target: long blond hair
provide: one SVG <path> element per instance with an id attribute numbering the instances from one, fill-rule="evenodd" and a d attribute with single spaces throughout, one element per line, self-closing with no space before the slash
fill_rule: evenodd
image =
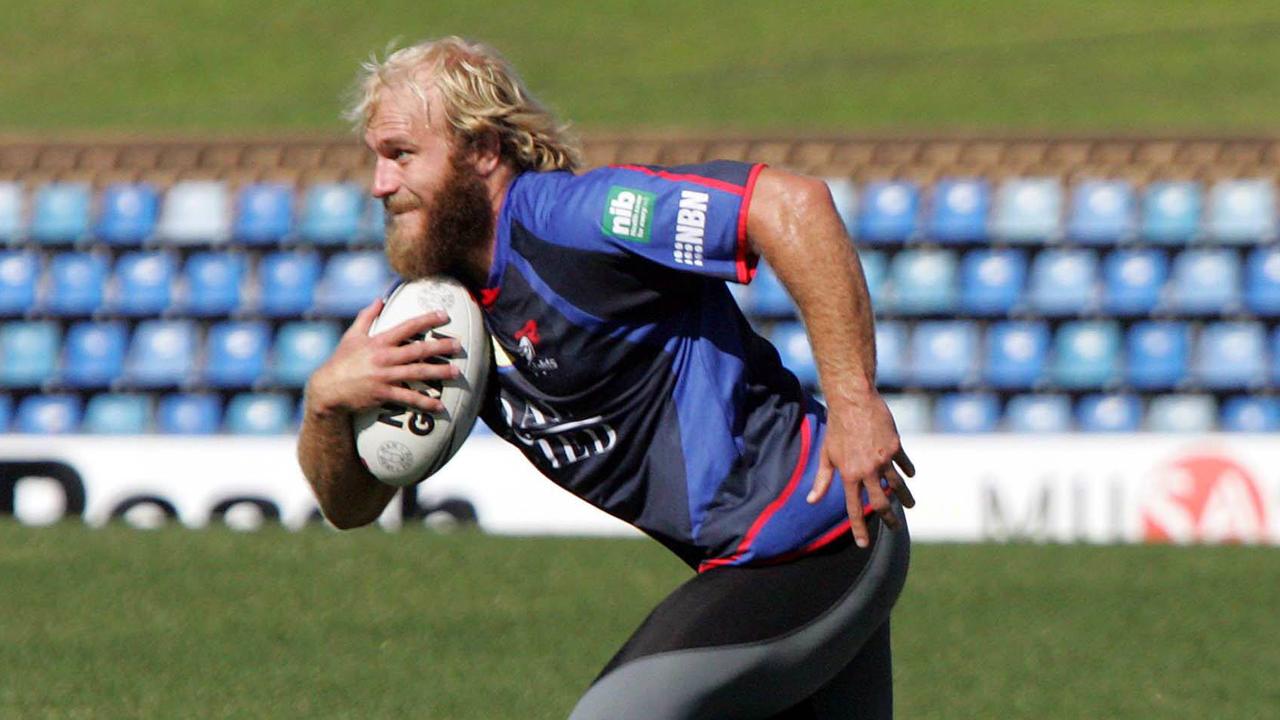
<path id="1" fill-rule="evenodd" d="M 573 170 L 581 164 L 580 152 L 565 126 L 559 124 L 551 112 L 531 95 L 508 61 L 491 47 L 451 36 L 423 42 L 391 52 L 381 62 L 375 55 L 362 65 L 355 98 L 345 116 L 362 132 L 375 110 L 381 93 L 388 88 L 406 89 L 421 101 L 425 112 L 428 102 L 428 86 L 433 85 L 440 90 L 443 113 L 457 141 L 464 147 L 470 146 L 490 132 L 499 138 L 502 157 L 519 170 Z"/>

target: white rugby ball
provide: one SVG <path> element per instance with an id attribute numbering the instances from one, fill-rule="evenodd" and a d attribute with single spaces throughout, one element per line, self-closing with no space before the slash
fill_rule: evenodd
<path id="1" fill-rule="evenodd" d="M 469 293 L 458 281 L 443 275 L 400 284 L 392 291 L 370 329 L 370 336 L 385 331 L 409 319 L 441 308 L 448 314 L 449 322 L 427 332 L 427 337 L 449 337 L 459 340 L 462 348 L 456 355 L 438 360 L 450 362 L 460 369 L 459 378 L 443 381 L 406 383 L 410 388 L 441 400 L 445 407 L 443 412 L 429 414 L 396 404 L 388 404 L 357 413 L 353 419 L 357 454 L 370 473 L 381 482 L 397 486 L 408 486 L 421 481 L 443 467 L 467 438 L 481 408 L 491 365 L 491 341 L 484 325 L 481 310 Z"/>

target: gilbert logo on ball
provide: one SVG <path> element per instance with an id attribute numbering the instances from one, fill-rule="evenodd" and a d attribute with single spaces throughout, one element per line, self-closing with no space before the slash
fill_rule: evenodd
<path id="1" fill-rule="evenodd" d="M 491 364 L 491 341 L 484 327 L 481 310 L 464 287 L 452 278 L 437 276 L 399 285 L 392 291 L 370 329 L 371 336 L 387 330 L 404 321 L 435 310 L 445 310 L 449 317 L 447 323 L 413 340 L 456 338 L 463 348 L 456 356 L 436 358 L 427 362 L 452 363 L 460 369 L 460 376 L 456 380 L 405 383 L 406 387 L 441 401 L 445 407 L 444 412 L 429 414 L 399 404 L 387 404 L 358 413 L 353 420 L 357 454 L 370 473 L 381 482 L 398 486 L 410 485 L 421 481 L 438 470 L 451 458 L 469 434 L 482 404 Z"/>
<path id="2" fill-rule="evenodd" d="M 1158 468 L 1150 479 L 1149 490 L 1142 507 L 1142 529 L 1144 540 L 1151 542 L 1191 543 L 1198 542 L 1221 543 L 1225 542 L 1258 543 L 1266 540 L 1267 516 L 1264 498 L 1252 473 L 1242 464 L 1224 454 L 1201 453 L 1183 456 Z"/>

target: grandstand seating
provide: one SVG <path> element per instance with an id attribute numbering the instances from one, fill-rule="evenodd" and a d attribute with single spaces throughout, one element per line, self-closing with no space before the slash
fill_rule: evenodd
<path id="1" fill-rule="evenodd" d="M 51 183 L 40 187 L 34 196 L 30 233 L 31 238 L 36 242 L 44 244 L 70 244 L 84 239 L 88 236 L 90 224 L 91 189 L 86 183 Z"/>
<path id="2" fill-rule="evenodd" d="M 1195 239 L 1200 233 L 1201 214 L 1203 201 L 1200 186 L 1194 182 L 1177 181 L 1173 182 L 1153 182 L 1145 191 L 1143 201 L 1140 236 L 1145 240 L 1158 245 L 1183 245 Z"/>
<path id="3" fill-rule="evenodd" d="M 40 257 L 35 253 L 24 251 L 0 251 L 0 315 L 9 316 L 23 315 L 35 305 L 38 278 L 40 273 Z"/>
<path id="4" fill-rule="evenodd" d="M 236 211 L 233 228 L 233 235 L 236 241 L 248 245 L 273 246 L 284 240 L 292 230 L 294 197 L 292 187 L 279 183 L 260 183 L 244 186 L 236 197 Z"/>
<path id="5" fill-rule="evenodd" d="M 91 397 L 85 408 L 81 431 L 92 434 L 141 434 L 151 430 L 152 422 L 151 398 L 145 394 L 135 393 L 102 393 Z"/>
<path id="6" fill-rule="evenodd" d="M 990 186 L 985 180 L 978 178 L 947 178 L 939 181 L 933 188 L 931 205 L 926 228 L 928 238 L 942 243 L 977 243 L 986 240 L 988 233 L 988 218 L 991 202 Z"/>
<path id="7" fill-rule="evenodd" d="M 888 182 L 873 182 L 862 190 L 855 235 L 870 244 L 885 243 L 901 243 L 913 238 L 915 234 L 919 204 L 919 191 L 914 183 L 900 181 Z"/>
<path id="8" fill-rule="evenodd" d="M 25 397 L 18 403 L 12 427 L 16 432 L 34 434 L 63 434 L 75 432 L 80 429 L 82 413 L 82 402 L 78 396 L 67 394 L 33 394 Z"/>
<path id="9" fill-rule="evenodd" d="M 60 329 L 56 323 L 49 321 L 20 321 L 7 323 L 0 327 L 0 386 L 16 388 L 37 388 L 52 379 L 56 370 L 56 361 L 60 340 Z"/>
<path id="10" fill-rule="evenodd" d="M 210 394 L 190 394 L 175 393 L 164 395 L 160 400 L 156 415 L 156 430 L 162 434 L 203 435 L 213 434 L 219 431 L 221 424 L 221 403 L 218 397 Z"/>
<path id="11" fill-rule="evenodd" d="M 48 267 L 44 300 L 37 303 L 40 308 L 51 315 L 68 317 L 90 315 L 97 311 L 104 303 L 108 276 L 108 259 L 102 255 L 85 252 L 63 252 L 52 256 Z"/>
<path id="12" fill-rule="evenodd" d="M 1071 431 L 1073 425 L 1071 399 L 1065 395 L 1043 394 L 1021 394 L 1010 398 L 1005 410 L 1006 428 L 1010 432 L 1033 433 L 1058 433 Z"/>
<path id="13" fill-rule="evenodd" d="M 20 183 L 9 181 L 0 181 L 0 242 L 5 243 L 12 242 L 19 239 L 22 235 L 24 230 L 23 215 L 23 189 Z"/>
<path id="14" fill-rule="evenodd" d="M 132 184 L 118 183 L 106 187 L 101 194 L 101 208 L 94 232 L 96 238 L 107 244 L 123 246 L 139 245 L 152 236 L 158 216 L 158 193 L 154 187 L 146 183 Z"/>
<path id="15" fill-rule="evenodd" d="M 127 343 L 127 328 L 123 322 L 106 322 L 80 321 L 70 326 L 62 350 L 62 366 L 59 382 L 67 387 L 85 389 L 106 388 L 123 375 Z"/>
<path id="16" fill-rule="evenodd" d="M 949 393 L 939 397 L 934 407 L 933 430 L 945 433 L 967 433 L 990 432 L 996 430 L 1000 417 L 998 399 L 991 393 Z"/>
<path id="17" fill-rule="evenodd" d="M 1133 207 L 1135 202 L 1132 187 L 1125 181 L 1086 181 L 1074 189 L 1066 233 L 1069 238 L 1080 243 L 1106 245 L 1114 244 L 1131 238 L 1134 233 Z"/>

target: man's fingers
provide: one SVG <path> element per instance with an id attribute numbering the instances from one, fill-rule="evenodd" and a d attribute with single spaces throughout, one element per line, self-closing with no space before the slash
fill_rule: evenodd
<path id="1" fill-rule="evenodd" d="M 858 489 L 858 482 L 846 482 L 845 486 L 846 492 L 846 506 L 850 521 L 851 529 L 858 547 L 865 548 L 869 546 L 870 541 L 863 514 L 861 495 Z"/>
<path id="2" fill-rule="evenodd" d="M 916 470 L 914 465 L 903 448 L 900 447 L 898 451 L 893 458 L 894 462 L 899 466 L 908 477 L 914 477 Z"/>
<path id="3" fill-rule="evenodd" d="M 455 338 L 442 338 L 413 342 L 397 347 L 387 352 L 386 357 L 388 365 L 400 365 L 426 361 L 432 358 L 456 355 L 461 349 L 461 343 Z"/>
<path id="4" fill-rule="evenodd" d="M 374 321 L 380 312 L 383 306 L 382 298 L 378 298 L 359 312 L 353 321 L 347 332 L 352 334 L 367 335 Z"/>
<path id="5" fill-rule="evenodd" d="M 820 463 L 816 472 L 812 488 L 806 498 L 807 502 L 811 504 L 818 503 L 828 490 L 833 474 L 833 467 L 826 453 L 825 446 L 820 453 Z"/>
<path id="6" fill-rule="evenodd" d="M 885 476 L 890 488 L 894 493 L 904 507 L 909 508 L 914 507 L 915 500 L 910 490 L 905 481 L 891 463 L 885 470 Z"/>
<path id="7" fill-rule="evenodd" d="M 409 388 L 398 386 L 392 386 L 387 389 L 385 398 L 388 402 L 412 408 L 427 413 L 437 413 L 445 411 L 444 404 L 438 399 L 432 398 Z"/>
<path id="8" fill-rule="evenodd" d="M 456 379 L 460 374 L 460 370 L 456 366 L 446 363 L 410 363 L 392 367 L 387 370 L 387 379 L 393 382 L 446 380 Z"/>
<path id="9" fill-rule="evenodd" d="M 385 332 L 379 334 L 379 338 L 393 345 L 399 345 L 425 333 L 432 328 L 445 324 L 448 320 L 448 315 L 442 310 L 434 310 L 413 318 L 403 321 Z"/>
<path id="10" fill-rule="evenodd" d="M 900 524 L 885 491 L 881 486 L 879 477 L 877 476 L 863 483 L 866 488 L 872 510 L 880 516 L 884 524 L 891 529 L 897 529 Z"/>

